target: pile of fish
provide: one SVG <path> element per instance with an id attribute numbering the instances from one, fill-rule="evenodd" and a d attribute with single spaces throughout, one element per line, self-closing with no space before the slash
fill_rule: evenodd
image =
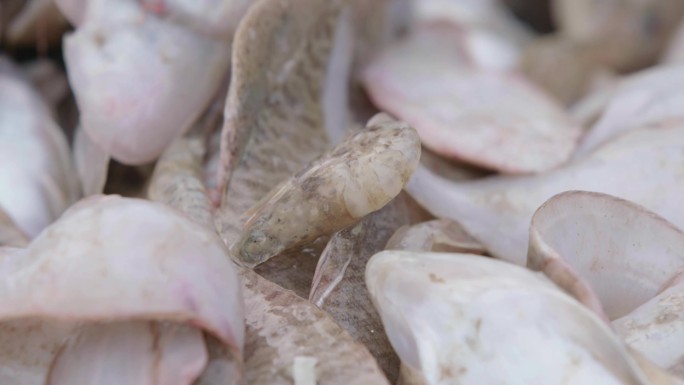
<path id="1" fill-rule="evenodd" d="M 495 385 L 669 385 L 684 384 L 684 140 L 684 0 L 2 0 L 0 10 L 0 385 L 100 385 Z M 550 11 L 554 31 L 541 33 L 519 12 L 522 7 Z"/>

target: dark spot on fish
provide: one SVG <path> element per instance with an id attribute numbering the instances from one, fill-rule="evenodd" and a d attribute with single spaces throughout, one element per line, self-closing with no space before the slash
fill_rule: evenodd
<path id="1" fill-rule="evenodd" d="M 98 48 L 102 48 L 106 42 L 106 39 L 104 35 L 99 31 L 98 31 L 93 34 L 93 39 L 95 44 Z"/>
<path id="2" fill-rule="evenodd" d="M 429 277 L 431 282 L 436 283 L 444 283 L 445 281 L 443 278 L 439 277 L 433 273 L 429 273 Z"/>
<path id="3" fill-rule="evenodd" d="M 656 325 L 657 324 L 663 324 L 671 322 L 676 320 L 680 317 L 676 314 L 668 313 L 670 314 L 662 314 L 657 316 L 655 320 Z"/>
<path id="4" fill-rule="evenodd" d="M 450 367 L 443 365 L 441 365 L 440 368 L 440 375 L 441 379 L 446 379 L 455 377 Z"/>
<path id="5" fill-rule="evenodd" d="M 663 24 L 660 17 L 654 9 L 650 9 L 643 13 L 642 22 L 642 27 L 643 35 L 647 38 L 651 38 L 660 34 L 662 29 Z"/>
<path id="6" fill-rule="evenodd" d="M 470 337 L 466 337 L 465 340 L 467 346 L 474 352 L 479 350 L 480 346 L 478 339 Z"/>
<path id="7" fill-rule="evenodd" d="M 264 298 L 267 302 L 271 302 L 276 299 L 279 295 L 279 292 L 275 291 L 270 291 L 265 294 Z"/>
<path id="8" fill-rule="evenodd" d="M 323 178 L 321 177 L 312 177 L 307 179 L 303 182 L 301 186 L 303 191 L 308 194 L 313 194 L 320 186 L 323 182 Z"/>

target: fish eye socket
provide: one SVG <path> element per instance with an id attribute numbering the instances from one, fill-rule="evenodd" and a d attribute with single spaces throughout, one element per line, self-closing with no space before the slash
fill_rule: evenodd
<path id="1" fill-rule="evenodd" d="M 244 260 L 250 263 L 260 263 L 264 261 L 272 245 L 271 245 L 273 238 L 263 233 L 253 234 L 247 238 L 242 242 L 242 246 L 239 253 Z"/>

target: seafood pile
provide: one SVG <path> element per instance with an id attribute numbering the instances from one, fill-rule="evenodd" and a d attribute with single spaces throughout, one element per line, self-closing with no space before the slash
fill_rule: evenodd
<path id="1" fill-rule="evenodd" d="M 0 384 L 25 385 L 97 384 L 108 385 L 530 385 L 684 385 L 684 0 L 1 0 L 0 17 Z"/>

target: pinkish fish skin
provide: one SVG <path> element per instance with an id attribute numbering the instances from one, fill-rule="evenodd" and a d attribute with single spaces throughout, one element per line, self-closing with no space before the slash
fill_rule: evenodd
<path id="1" fill-rule="evenodd" d="M 486 70 L 470 65 L 460 52 L 457 45 L 450 49 L 450 41 L 458 41 L 459 31 L 439 25 L 420 28 L 411 35 L 382 52 L 366 70 L 363 77 L 365 87 L 375 105 L 413 126 L 418 132 L 424 145 L 440 155 L 506 173 L 535 173 L 555 168 L 568 160 L 578 141 L 581 130 L 558 104 L 525 80 L 513 74 Z"/>

